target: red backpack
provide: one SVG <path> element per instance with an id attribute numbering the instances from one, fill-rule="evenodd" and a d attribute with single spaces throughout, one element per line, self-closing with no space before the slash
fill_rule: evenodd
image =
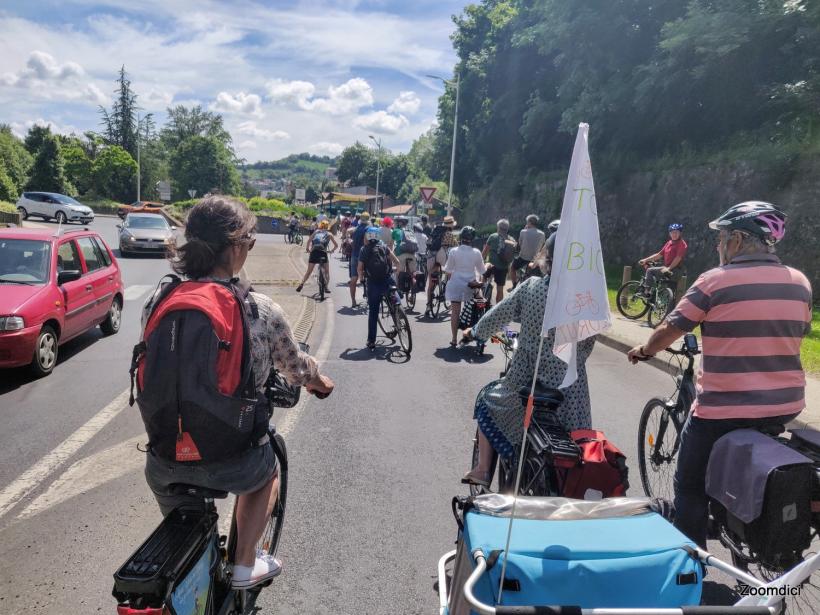
<path id="1" fill-rule="evenodd" d="M 230 283 L 183 281 L 171 275 L 172 281 L 164 286 L 151 307 L 141 342 L 134 349 L 131 367 L 131 406 L 136 399 L 149 439 L 148 447 L 161 458 L 179 462 L 212 462 L 234 457 L 251 447 L 266 434 L 268 426 L 267 399 L 257 391 L 253 372 L 248 322 L 249 316 L 258 314 L 252 298 Z M 134 399 L 134 382 L 138 393 Z"/>
<path id="2" fill-rule="evenodd" d="M 628 472 L 625 455 L 607 439 L 602 431 L 581 429 L 570 432 L 571 436 L 581 450 L 581 457 L 577 465 L 568 470 L 563 490 L 563 497 L 585 499 L 588 490 L 600 492 L 602 497 L 624 497 L 628 486 Z"/>

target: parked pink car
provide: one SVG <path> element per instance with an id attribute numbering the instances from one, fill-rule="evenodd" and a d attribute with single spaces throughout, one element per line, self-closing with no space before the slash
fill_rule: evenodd
<path id="1" fill-rule="evenodd" d="M 106 335 L 115 334 L 120 327 L 124 293 L 119 266 L 110 249 L 96 232 L 84 229 L 55 231 L 51 229 L 0 229 L 0 369 L 28 365 L 36 376 L 47 376 L 57 363 L 58 346 L 98 325 Z"/>

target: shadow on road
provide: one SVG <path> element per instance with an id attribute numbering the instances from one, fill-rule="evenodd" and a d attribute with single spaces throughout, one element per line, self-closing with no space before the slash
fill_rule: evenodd
<path id="1" fill-rule="evenodd" d="M 58 352 L 58 358 L 54 370 L 58 369 L 60 365 L 68 361 L 73 357 L 103 338 L 103 333 L 96 327 L 59 347 Z M 0 384 L 0 395 L 7 393 L 38 379 L 30 372 L 29 367 L 20 367 L 11 369 L 3 370 L 3 378 Z"/>
<path id="2" fill-rule="evenodd" d="M 339 315 L 348 316 L 354 316 L 359 315 L 366 314 L 368 308 L 366 304 L 360 302 L 355 308 L 348 306 L 341 307 L 337 312 Z"/>
<path id="3" fill-rule="evenodd" d="M 460 346 L 456 348 L 448 347 L 437 348 L 433 355 L 436 357 L 450 363 L 456 363 L 463 362 L 471 364 L 481 364 L 486 363 L 492 360 L 495 355 L 485 352 L 479 356 L 473 348 Z"/>
<path id="4" fill-rule="evenodd" d="M 410 356 L 399 347 L 391 345 L 392 343 L 381 339 L 377 341 L 375 349 L 371 350 L 367 348 L 356 349 L 348 348 L 339 355 L 339 359 L 350 361 L 386 360 L 391 363 L 400 364 L 406 363 L 410 360 Z"/>
<path id="5" fill-rule="evenodd" d="M 731 588 L 723 584 L 711 581 L 704 581 L 703 586 L 701 604 L 713 606 L 728 606 L 732 605 L 739 599 L 739 595 Z"/>

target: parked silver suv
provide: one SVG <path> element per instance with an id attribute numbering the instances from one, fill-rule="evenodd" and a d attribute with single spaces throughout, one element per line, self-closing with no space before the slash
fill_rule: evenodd
<path id="1" fill-rule="evenodd" d="M 72 198 L 58 193 L 42 192 L 24 192 L 16 204 L 18 210 L 24 220 L 30 216 L 38 216 L 44 219 L 54 219 L 58 222 L 64 224 L 68 222 L 79 222 L 86 224 L 94 220 L 94 214 L 91 209 Z"/>

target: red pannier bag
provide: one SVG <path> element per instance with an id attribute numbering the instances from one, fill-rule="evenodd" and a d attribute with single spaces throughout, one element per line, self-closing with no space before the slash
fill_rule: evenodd
<path id="1" fill-rule="evenodd" d="M 563 497 L 579 499 L 595 499 L 625 496 L 628 486 L 628 472 L 625 455 L 607 439 L 602 431 L 581 429 L 572 431 L 570 435 L 582 451 L 578 464 L 568 470 L 563 490 Z"/>

